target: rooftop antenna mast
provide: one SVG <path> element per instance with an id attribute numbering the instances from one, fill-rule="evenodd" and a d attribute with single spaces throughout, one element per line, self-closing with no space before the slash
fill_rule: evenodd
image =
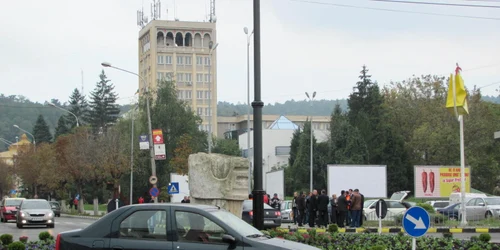
<path id="1" fill-rule="evenodd" d="M 142 28 L 141 29 L 145 27 L 145 26 L 148 22 L 148 18 L 144 16 L 144 11 L 142 7 L 142 10 L 138 10 L 137 13 L 137 25 Z"/>
<path id="2" fill-rule="evenodd" d="M 161 4 L 160 0 L 153 0 L 153 3 L 151 5 L 151 16 L 152 20 L 159 20 L 161 17 Z"/>
<path id="3" fill-rule="evenodd" d="M 209 22 L 214 23 L 216 22 L 215 7 L 215 0 L 210 0 L 210 17 Z"/>

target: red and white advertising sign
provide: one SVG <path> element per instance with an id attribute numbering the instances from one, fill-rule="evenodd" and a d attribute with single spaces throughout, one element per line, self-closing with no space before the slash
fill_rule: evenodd
<path id="1" fill-rule="evenodd" d="M 154 144 L 164 144 L 164 141 L 162 131 L 161 129 L 156 129 L 152 131 L 152 136 Z"/>

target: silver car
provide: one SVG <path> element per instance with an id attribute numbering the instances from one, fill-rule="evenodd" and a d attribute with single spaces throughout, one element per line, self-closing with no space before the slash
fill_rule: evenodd
<path id="1" fill-rule="evenodd" d="M 45 225 L 50 228 L 54 228 L 55 224 L 54 217 L 54 213 L 48 201 L 43 199 L 27 199 L 22 201 L 17 210 L 16 219 L 17 228 L 21 228 L 26 225 Z"/>

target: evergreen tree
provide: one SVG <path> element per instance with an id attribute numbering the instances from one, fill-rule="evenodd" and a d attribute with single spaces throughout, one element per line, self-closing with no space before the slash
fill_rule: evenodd
<path id="1" fill-rule="evenodd" d="M 37 143 L 39 144 L 44 143 L 50 143 L 52 140 L 52 136 L 50 132 L 49 128 L 45 121 L 44 117 L 41 115 L 39 115 L 36 121 L 35 125 L 33 129 L 33 134 Z"/>
<path id="2" fill-rule="evenodd" d="M 88 104 L 84 95 L 76 88 L 75 88 L 72 93 L 70 97 L 69 103 L 70 105 L 69 111 L 76 115 L 78 117 L 78 121 L 80 125 L 82 124 L 87 115 L 88 111 Z M 65 119 L 69 125 L 70 129 L 76 127 L 77 123 L 75 117 L 71 114 L 67 113 L 69 114 L 66 114 Z"/>
<path id="3" fill-rule="evenodd" d="M 63 135 L 69 133 L 70 131 L 67 125 L 68 123 L 65 116 L 63 115 L 59 118 L 57 126 L 55 130 L 54 139 L 56 139 L 61 135 Z"/>
<path id="4" fill-rule="evenodd" d="M 300 135 L 299 141 L 299 145 L 296 158 L 292 166 L 290 166 L 291 176 L 290 183 L 285 183 L 297 190 L 309 190 L 310 178 L 310 158 L 311 136 L 310 137 L 311 129 L 311 123 L 307 121 L 304 125 L 303 131 Z M 316 139 L 313 135 L 313 149 L 317 147 Z M 313 170 L 313 177 L 315 174 Z"/>
<path id="5" fill-rule="evenodd" d="M 300 137 L 302 133 L 300 127 L 298 127 L 294 132 L 291 140 L 290 147 L 290 153 L 288 166 L 293 166 L 294 163 L 296 158 L 299 146 L 300 138 Z"/>
<path id="6" fill-rule="evenodd" d="M 119 117 L 120 110 L 118 105 L 116 103 L 117 95 L 114 91 L 114 85 L 107 78 L 103 69 L 99 77 L 100 81 L 96 85 L 95 89 L 91 93 L 89 105 L 90 108 L 87 115 L 86 120 L 91 126 L 95 133 L 105 132 L 109 126 L 115 123 Z"/>

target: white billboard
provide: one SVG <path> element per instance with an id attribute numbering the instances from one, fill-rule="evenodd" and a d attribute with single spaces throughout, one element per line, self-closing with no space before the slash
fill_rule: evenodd
<path id="1" fill-rule="evenodd" d="M 280 199 L 284 199 L 285 197 L 284 178 L 284 170 L 277 170 L 279 171 L 275 171 L 266 173 L 266 185 L 265 189 L 266 193 L 273 197 L 274 193 L 277 193 Z"/>
<path id="2" fill-rule="evenodd" d="M 188 177 L 187 175 L 182 175 L 171 173 L 170 178 L 170 182 L 178 182 L 179 184 L 179 194 L 172 194 L 171 202 L 180 202 L 183 200 L 184 196 L 190 196 Z"/>
<path id="3" fill-rule="evenodd" d="M 335 194 L 340 195 L 341 190 L 355 189 L 359 189 L 362 194 L 367 198 L 382 198 L 387 197 L 387 167 L 384 165 L 328 165 L 328 192 L 329 196 Z"/>

